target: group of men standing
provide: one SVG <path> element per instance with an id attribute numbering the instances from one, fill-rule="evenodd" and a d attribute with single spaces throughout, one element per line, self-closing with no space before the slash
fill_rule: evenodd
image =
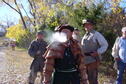
<path id="1" fill-rule="evenodd" d="M 73 29 L 75 28 L 67 24 L 60 25 L 56 30 L 56 32 L 63 33 L 67 36 L 67 41 L 63 42 L 59 42 L 55 41 L 48 45 L 46 41 L 44 41 L 44 36 L 45 36 L 44 32 L 38 32 L 36 36 L 37 36 L 36 40 L 33 41 L 30 46 L 28 51 L 29 55 L 33 57 L 34 59 L 31 65 L 31 72 L 29 78 L 29 84 L 34 84 L 35 80 L 37 76 L 37 72 L 41 72 L 42 76 L 41 82 L 43 83 L 41 84 L 98 84 L 98 68 L 102 57 L 101 55 L 107 50 L 108 46 L 108 44 L 103 35 L 95 30 L 94 28 L 95 22 L 89 19 L 85 19 L 82 21 L 83 27 L 86 32 L 81 41 L 74 35 L 74 38 L 73 35 L 74 34 L 77 34 L 74 32 L 79 30 L 77 29 Z M 119 83 L 117 84 L 121 84 L 123 83 Z"/>

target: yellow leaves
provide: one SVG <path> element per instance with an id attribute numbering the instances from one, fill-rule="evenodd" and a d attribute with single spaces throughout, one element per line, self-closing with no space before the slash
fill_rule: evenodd
<path id="1" fill-rule="evenodd" d="M 122 10 L 122 8 L 120 8 L 120 3 L 123 1 L 121 0 L 111 0 L 109 3 L 111 4 L 111 8 L 113 13 L 117 14 L 121 12 Z"/>
<path id="2" fill-rule="evenodd" d="M 109 2 L 114 9 L 116 7 L 120 5 L 118 4 L 123 0 L 109 0 Z"/>
<path id="3" fill-rule="evenodd" d="M 123 10 L 120 8 L 112 8 L 113 13 L 118 14 Z"/>
<path id="4" fill-rule="evenodd" d="M 32 12 L 35 13 L 35 10 L 33 8 Z"/>
<path id="5" fill-rule="evenodd" d="M 22 28 L 22 25 L 18 24 L 16 25 L 11 27 L 7 29 L 7 32 L 6 37 L 14 39 L 16 39 L 17 43 L 19 41 L 20 37 L 26 34 L 28 32 L 26 30 Z"/>
<path id="6" fill-rule="evenodd" d="M 46 18 L 46 23 L 48 23 L 52 20 L 49 18 L 50 17 Z"/>
<path id="7" fill-rule="evenodd" d="M 74 16 L 74 15 L 75 14 L 70 12 L 69 14 L 71 17 Z"/>
<path id="8" fill-rule="evenodd" d="M 57 4 L 56 5 L 59 10 L 64 11 L 66 8 L 66 6 L 59 3 Z"/>
<path id="9" fill-rule="evenodd" d="M 112 2 L 114 2 L 118 3 L 122 1 L 123 0 L 112 0 Z"/>
<path id="10" fill-rule="evenodd" d="M 51 17 L 53 17 L 55 15 L 55 11 L 53 10 L 49 10 L 48 12 L 48 16 Z"/>
<path id="11" fill-rule="evenodd" d="M 54 22 L 50 24 L 53 26 L 58 26 L 59 25 L 57 21 Z"/>
<path id="12" fill-rule="evenodd" d="M 36 2 L 41 2 L 43 0 L 33 0 Z"/>
<path id="13" fill-rule="evenodd" d="M 38 6 L 37 12 L 40 13 L 40 14 L 45 16 L 52 17 L 55 15 L 55 11 L 48 6 L 48 5 L 43 2 L 39 3 L 38 4 L 39 8 Z"/>
<path id="14" fill-rule="evenodd" d="M 50 7 L 46 6 L 46 4 L 41 2 L 42 3 L 38 3 L 38 10 L 36 11 L 40 12 L 48 10 L 49 8 Z"/>

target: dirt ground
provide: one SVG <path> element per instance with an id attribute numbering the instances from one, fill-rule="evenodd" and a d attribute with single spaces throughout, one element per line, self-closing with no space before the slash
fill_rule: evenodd
<path id="1" fill-rule="evenodd" d="M 27 84 L 27 80 L 29 73 L 29 67 L 32 60 L 32 58 L 31 58 L 27 55 L 25 51 L 21 50 L 19 50 L 13 51 L 7 48 L 0 47 L 3 49 L 0 49 L 0 66 L 1 64 L 0 71 L 0 75 L 1 73 L 0 78 L 0 84 Z"/>
<path id="2" fill-rule="evenodd" d="M 13 52 L 10 48 L 6 47 L 0 47 L 0 66 L 1 64 L 0 71 L 0 84 L 28 84 L 28 78 L 30 70 L 29 69 L 31 63 L 33 59 L 28 55 L 26 50 L 21 49 L 17 49 L 14 51 Z M 38 82 L 40 82 L 39 78 L 40 79 L 39 73 L 36 81 L 36 84 L 41 84 Z"/>
<path id="3" fill-rule="evenodd" d="M 34 58 L 32 58 L 27 54 L 27 50 L 16 48 L 15 51 L 11 50 L 11 48 L 9 47 L 0 46 L 0 66 L 1 64 L 0 69 L 0 84 L 28 84 L 28 78 L 30 70 L 29 69 L 31 63 L 33 59 Z M 115 75 L 116 76 L 114 71 L 111 69 L 111 65 L 110 67 L 102 64 L 99 71 L 99 84 L 114 84 L 115 79 Z M 35 84 L 40 84 L 40 76 L 38 75 L 37 79 Z M 108 71 L 107 69 L 106 67 L 108 67 Z M 105 73 L 105 71 L 107 72 L 109 73 Z"/>
<path id="4" fill-rule="evenodd" d="M 29 69 L 31 63 L 33 59 L 28 55 L 26 50 L 21 49 L 17 49 L 17 47 L 15 51 L 12 51 L 10 48 L 6 47 L 1 47 L 0 50 L 0 66 L 1 64 L 0 71 L 0 84 L 28 84 L 28 78 L 30 70 Z M 99 78 L 99 80 L 100 84 L 114 84 L 110 82 L 113 82 L 111 81 L 110 80 L 110 76 L 109 78 L 103 74 L 102 75 L 102 71 L 99 75 L 100 80 Z M 39 81 L 39 75 L 36 81 L 36 84 L 40 84 Z"/>

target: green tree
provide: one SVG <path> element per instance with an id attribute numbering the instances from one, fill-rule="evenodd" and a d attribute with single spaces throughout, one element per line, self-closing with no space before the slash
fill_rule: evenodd
<path id="1" fill-rule="evenodd" d="M 105 14 L 104 10 L 104 6 L 103 5 L 105 4 L 101 3 L 96 5 L 94 4 L 91 5 L 93 6 L 88 7 L 84 4 L 81 2 L 77 4 L 72 7 L 69 7 L 67 10 L 67 15 L 66 19 L 68 20 L 69 24 L 73 25 L 75 27 L 82 29 L 82 20 L 84 19 L 88 19 L 86 18 L 91 19 L 96 23 L 100 23 L 102 21 L 103 17 Z"/>

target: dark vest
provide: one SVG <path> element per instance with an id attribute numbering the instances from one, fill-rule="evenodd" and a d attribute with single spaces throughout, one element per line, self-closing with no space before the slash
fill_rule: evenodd
<path id="1" fill-rule="evenodd" d="M 73 54 L 70 48 L 71 47 L 67 47 L 64 52 L 63 58 L 61 59 L 62 58 L 55 59 L 55 65 L 54 66 L 56 71 L 62 71 L 60 72 L 65 71 L 67 71 L 65 72 L 70 71 L 76 71 L 76 62 Z"/>

